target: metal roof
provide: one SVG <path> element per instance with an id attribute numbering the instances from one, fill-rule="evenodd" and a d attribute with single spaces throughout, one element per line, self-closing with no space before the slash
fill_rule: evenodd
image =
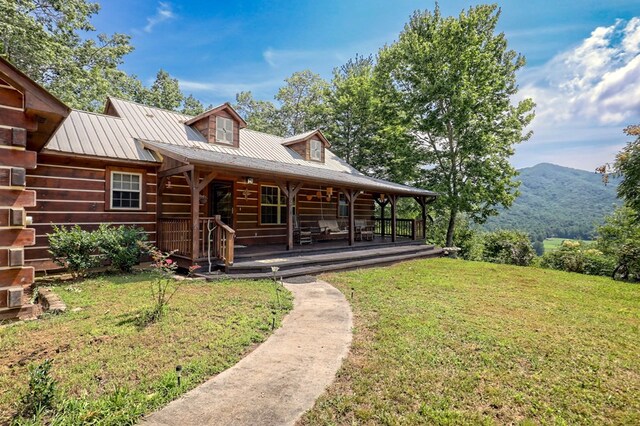
<path id="1" fill-rule="evenodd" d="M 341 171 L 315 167 L 308 164 L 283 164 L 278 161 L 254 158 L 197 148 L 180 146 L 156 141 L 140 140 L 143 145 L 164 155 L 172 157 L 184 162 L 206 165 L 250 174 L 251 173 L 274 176 L 275 174 L 287 178 L 326 183 L 341 186 L 353 187 L 386 193 L 392 193 L 408 195 L 414 195 L 437 196 L 434 192 L 398 184 L 378 179 L 371 178 L 354 169 Z"/>
<path id="2" fill-rule="evenodd" d="M 148 147 L 160 143 L 166 149 L 173 149 L 182 153 L 194 152 L 193 157 L 209 164 L 214 161 L 220 161 L 220 166 L 239 165 L 248 169 L 267 170 L 271 173 L 286 174 L 295 170 L 294 175 L 309 178 L 314 176 L 323 179 L 347 184 L 347 179 L 355 185 L 381 189 L 386 184 L 386 191 L 395 190 L 400 193 L 411 189 L 411 194 L 431 195 L 435 193 L 375 179 L 366 176 L 325 148 L 325 163 L 307 161 L 298 153 L 282 144 L 306 134 L 286 138 L 246 129 L 239 129 L 239 147 L 227 146 L 209 143 L 201 133 L 186 124 L 192 117 L 182 114 L 110 97 L 108 102 L 119 117 L 73 110 L 55 134 L 44 150 L 136 161 L 159 162 L 152 151 L 143 147 L 141 141 Z"/>

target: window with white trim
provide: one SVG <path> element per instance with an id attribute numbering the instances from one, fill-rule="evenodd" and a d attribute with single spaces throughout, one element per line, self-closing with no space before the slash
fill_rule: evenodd
<path id="1" fill-rule="evenodd" d="M 322 142 L 318 140 L 314 139 L 310 140 L 310 159 L 313 160 L 318 161 L 322 161 Z"/>
<path id="2" fill-rule="evenodd" d="M 111 209 L 141 209 L 141 200 L 142 174 L 138 173 L 117 172 L 114 170 L 111 174 Z"/>
<path id="3" fill-rule="evenodd" d="M 265 225 L 270 224 L 274 225 L 287 223 L 287 201 L 285 196 L 281 192 L 280 188 L 276 186 L 265 185 L 261 185 L 260 211 L 261 217 L 261 224 Z M 296 213 L 296 199 L 294 196 L 293 202 L 294 216 Z"/>
<path id="4" fill-rule="evenodd" d="M 233 139 L 234 127 L 234 123 L 232 119 L 216 116 L 216 142 L 230 145 L 234 145 Z"/>

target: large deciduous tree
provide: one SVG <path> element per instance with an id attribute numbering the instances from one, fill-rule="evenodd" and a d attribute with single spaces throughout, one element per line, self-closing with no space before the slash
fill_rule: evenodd
<path id="1" fill-rule="evenodd" d="M 465 10 L 457 17 L 443 17 L 437 5 L 434 12 L 415 12 L 395 43 L 381 50 L 379 62 L 388 73 L 393 90 L 399 94 L 400 108 L 395 112 L 408 115 L 408 131 L 423 144 L 424 158 L 424 185 L 441 193 L 439 205 L 446 208 L 449 216 L 446 240 L 446 245 L 452 245 L 457 214 L 463 213 L 476 222 L 482 223 L 488 216 L 496 214 L 497 205 L 509 207 L 517 195 L 516 171 L 509 162 L 509 158 L 514 152 L 514 146 L 530 137 L 525 128 L 533 118 L 534 103 L 528 98 L 514 104 L 513 97 L 517 92 L 516 73 L 525 63 L 525 58 L 508 48 L 504 33 L 495 33 L 500 11 L 495 5 L 482 5 Z"/>
<path id="2" fill-rule="evenodd" d="M 247 123 L 247 127 L 252 130 L 258 131 L 281 136 L 284 136 L 286 132 L 284 125 L 280 119 L 278 110 L 272 102 L 268 101 L 254 99 L 251 91 L 244 91 L 236 94 L 236 101 L 234 108 L 243 118 Z"/>
<path id="3" fill-rule="evenodd" d="M 274 98 L 282 104 L 279 110 L 279 117 L 285 129 L 285 135 L 289 136 L 297 134 L 320 127 L 326 122 L 325 95 L 329 84 L 318 75 L 308 70 L 293 73 L 289 78 L 285 79 L 285 86 L 281 87 Z"/>
<path id="4" fill-rule="evenodd" d="M 615 171 L 622 179 L 618 187 L 618 194 L 620 198 L 624 199 L 625 203 L 636 212 L 636 222 L 640 221 L 640 125 L 632 125 L 623 130 L 628 135 L 636 138 L 627 144 L 617 156 L 613 167 Z"/>
<path id="5" fill-rule="evenodd" d="M 40 83 L 64 102 L 73 107 L 88 110 L 101 110 L 106 94 L 128 98 L 132 96 L 130 92 L 138 89 L 137 80 L 118 69 L 125 55 L 133 50 L 128 35 L 120 34 L 91 36 L 95 29 L 89 19 L 99 11 L 99 5 L 85 0 L 0 0 L 0 53 L 36 81 Z"/>

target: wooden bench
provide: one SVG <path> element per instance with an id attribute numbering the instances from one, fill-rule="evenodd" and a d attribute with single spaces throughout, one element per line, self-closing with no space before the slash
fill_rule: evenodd
<path id="1" fill-rule="evenodd" d="M 318 223 L 319 233 L 316 237 L 317 240 L 332 240 L 337 239 L 348 238 L 348 229 L 341 228 L 338 224 L 337 219 L 330 219 L 328 220 L 319 220 Z"/>
<path id="2" fill-rule="evenodd" d="M 359 220 L 355 220 L 355 239 L 361 241 L 373 241 L 374 237 L 374 225 L 365 220 L 357 219 Z"/>

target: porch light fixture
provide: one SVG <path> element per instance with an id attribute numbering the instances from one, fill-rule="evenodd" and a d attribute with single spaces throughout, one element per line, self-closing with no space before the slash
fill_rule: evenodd
<path id="1" fill-rule="evenodd" d="M 245 177 L 245 183 L 248 184 L 253 184 L 254 182 L 254 181 L 253 177 Z"/>
<path id="2" fill-rule="evenodd" d="M 166 183 L 166 187 L 167 189 L 171 189 L 172 188 L 171 177 L 168 177 Z"/>
<path id="3" fill-rule="evenodd" d="M 378 198 L 378 199 L 380 202 L 384 202 L 385 200 L 385 194 L 381 193 Z"/>

